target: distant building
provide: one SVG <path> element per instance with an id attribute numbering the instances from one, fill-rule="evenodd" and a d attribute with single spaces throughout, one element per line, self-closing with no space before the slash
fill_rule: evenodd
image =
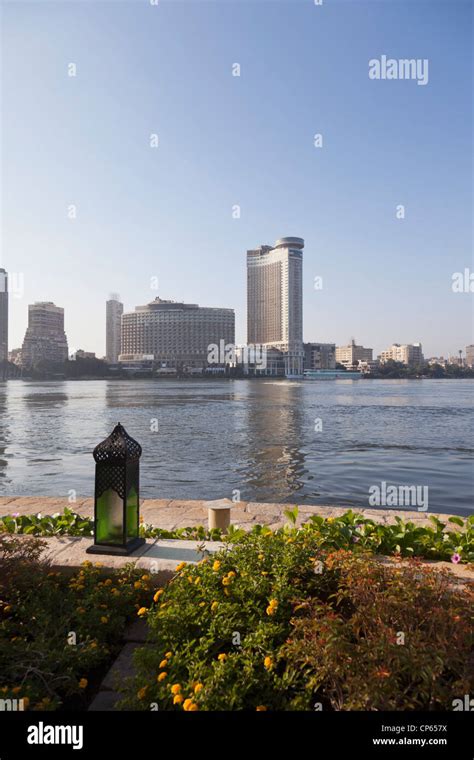
<path id="1" fill-rule="evenodd" d="M 0 267 L 0 363 L 8 361 L 8 310 L 9 306 L 8 301 L 8 276 L 6 270 Z"/>
<path id="2" fill-rule="evenodd" d="M 281 351 L 284 357 L 285 374 L 289 376 L 302 376 L 304 353 L 303 349 L 302 288 L 302 272 L 304 239 L 295 237 L 286 237 L 276 241 L 275 247 L 265 245 L 247 251 L 247 342 L 252 345 L 261 345 Z"/>
<path id="3" fill-rule="evenodd" d="M 219 346 L 221 341 L 225 344 L 235 344 L 235 316 L 234 309 L 201 307 L 196 304 L 186 304 L 158 298 L 145 306 L 137 306 L 134 312 L 122 314 L 121 361 L 124 354 L 153 355 L 155 363 L 172 367 L 206 367 L 211 346 Z"/>
<path id="4" fill-rule="evenodd" d="M 349 369 L 356 366 L 359 361 L 366 362 L 371 362 L 373 359 L 373 349 L 364 347 L 356 344 L 353 339 L 350 344 L 336 347 L 335 355 L 336 363 L 340 363 Z"/>
<path id="5" fill-rule="evenodd" d="M 8 357 L 8 361 L 16 365 L 17 366 L 21 366 L 21 348 L 17 348 L 10 351 L 9 352 Z"/>
<path id="6" fill-rule="evenodd" d="M 286 373 L 286 358 L 283 352 L 275 348 L 264 346 L 240 345 L 236 347 L 235 356 L 236 360 L 234 366 L 241 369 L 244 375 L 253 376 L 277 376 L 284 377 Z"/>
<path id="7" fill-rule="evenodd" d="M 409 344 L 398 344 L 394 343 L 389 349 L 381 352 L 380 358 L 381 364 L 391 360 L 392 361 L 400 362 L 408 366 L 418 366 L 422 364 L 424 360 L 423 356 L 421 343 Z"/>
<path id="8" fill-rule="evenodd" d="M 52 302 L 38 302 L 28 306 L 28 327 L 26 331 L 21 354 L 22 367 L 32 367 L 38 363 L 44 361 L 61 363 L 68 359 L 68 347 L 66 335 L 64 329 L 64 308 L 55 306 Z"/>
<path id="9" fill-rule="evenodd" d="M 474 368 L 474 345 L 470 345 L 466 346 L 465 352 L 466 354 L 466 366 L 469 367 Z"/>
<path id="10" fill-rule="evenodd" d="M 113 364 L 118 362 L 118 357 L 121 351 L 121 320 L 123 312 L 123 303 L 120 302 L 120 298 L 118 294 L 111 294 L 110 298 L 106 303 L 106 361 Z"/>
<path id="11" fill-rule="evenodd" d="M 133 354 L 120 354 L 118 358 L 121 370 L 127 373 L 134 374 L 152 374 L 154 367 L 154 354 L 143 354 L 135 353 Z"/>
<path id="12" fill-rule="evenodd" d="M 441 367 L 446 367 L 447 361 L 443 356 L 439 357 L 431 357 L 427 360 L 427 364 L 430 366 L 435 366 L 437 365 Z"/>
<path id="13" fill-rule="evenodd" d="M 304 343 L 304 369 L 335 369 L 336 365 L 336 348 L 335 344 L 329 343 Z"/>
<path id="14" fill-rule="evenodd" d="M 96 355 L 95 352 L 88 352 L 81 349 L 77 349 L 71 356 L 72 359 L 96 359 Z"/>
<path id="15" fill-rule="evenodd" d="M 359 371 L 364 375 L 368 375 L 372 373 L 378 369 L 379 365 L 378 360 L 365 361 L 359 360 L 357 364 L 357 370 Z"/>

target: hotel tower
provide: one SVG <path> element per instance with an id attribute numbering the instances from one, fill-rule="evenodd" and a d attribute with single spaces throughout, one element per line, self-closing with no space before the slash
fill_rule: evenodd
<path id="1" fill-rule="evenodd" d="M 303 369 L 302 288 L 302 266 L 304 239 L 297 237 L 285 237 L 278 240 L 274 247 L 266 245 L 247 251 L 247 344 L 258 344 L 281 351 L 284 359 L 285 373 L 289 377 L 303 375 Z"/>

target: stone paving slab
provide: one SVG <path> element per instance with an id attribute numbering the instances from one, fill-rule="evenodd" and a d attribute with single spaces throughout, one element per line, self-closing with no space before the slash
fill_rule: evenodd
<path id="1" fill-rule="evenodd" d="M 116 703 L 122 698 L 120 694 L 111 690 L 100 690 L 90 705 L 87 711 L 114 711 Z"/>

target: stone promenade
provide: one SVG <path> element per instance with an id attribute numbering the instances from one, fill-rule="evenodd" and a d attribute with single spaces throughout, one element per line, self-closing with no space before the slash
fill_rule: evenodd
<path id="1" fill-rule="evenodd" d="M 231 508 L 231 521 L 235 526 L 249 529 L 255 524 L 266 524 L 274 530 L 288 522 L 284 512 L 295 507 L 297 503 L 289 504 L 246 502 L 233 502 L 227 499 L 215 501 L 191 500 L 147 499 L 141 501 L 141 515 L 145 523 L 168 530 L 185 527 L 207 526 L 208 516 L 208 507 L 215 503 L 228 504 Z M 93 517 L 93 498 L 78 497 L 74 503 L 69 503 L 67 497 L 29 497 L 0 497 L 0 516 L 14 513 L 29 514 L 40 512 L 45 515 L 63 511 L 64 507 L 68 507 L 83 516 Z M 397 515 L 420 526 L 429 523 L 429 513 L 416 511 L 383 509 L 365 509 L 353 508 L 354 511 L 377 522 L 386 523 L 394 522 Z M 299 514 L 297 520 L 298 525 L 304 523 L 314 514 L 326 517 L 336 517 L 347 511 L 350 507 L 298 505 Z M 442 520 L 446 522 L 450 514 L 436 514 Z"/>

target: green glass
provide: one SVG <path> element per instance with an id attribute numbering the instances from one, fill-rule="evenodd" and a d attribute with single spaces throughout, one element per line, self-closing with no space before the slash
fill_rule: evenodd
<path id="1" fill-rule="evenodd" d="M 138 535 L 138 513 L 139 501 L 136 489 L 132 486 L 127 496 L 126 509 L 127 538 L 136 538 Z"/>
<path id="2" fill-rule="evenodd" d="M 123 501 L 117 493 L 112 489 L 108 489 L 97 499 L 96 528 L 96 543 L 120 544 L 124 544 L 123 527 Z"/>

